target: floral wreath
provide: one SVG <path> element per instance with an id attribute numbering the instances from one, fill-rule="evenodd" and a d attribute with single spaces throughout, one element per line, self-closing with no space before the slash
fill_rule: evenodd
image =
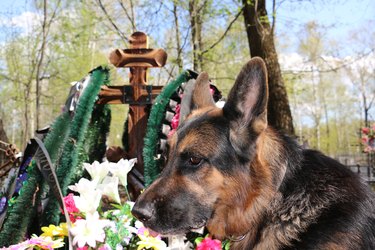
<path id="1" fill-rule="evenodd" d="M 70 219 L 71 224 L 66 223 L 62 223 L 41 228 L 42 234 L 38 236 L 33 234 L 30 239 L 15 245 L 0 249 L 20 250 L 27 249 L 58 249 L 66 247 L 69 235 L 72 237 L 73 248 L 80 250 L 99 249 L 97 250 L 148 249 L 160 250 L 171 249 L 175 249 L 186 250 L 190 249 L 205 250 L 214 250 L 229 249 L 229 241 L 222 242 L 207 235 L 197 233 L 195 237 L 188 240 L 185 236 L 173 237 L 166 239 L 149 229 L 144 227 L 142 223 L 132 216 L 131 212 L 134 202 L 130 201 L 127 189 L 127 176 L 137 160 L 135 159 L 127 160 L 121 159 L 118 163 L 114 163 L 106 161 L 101 163 L 95 161 L 91 164 L 87 163 L 82 164 L 91 177 L 90 179 L 82 178 L 76 183 L 68 187 L 71 191 L 68 195 L 64 197 L 64 203 Z"/>
<path id="2" fill-rule="evenodd" d="M 363 127 L 361 131 L 362 133 L 361 142 L 364 147 L 363 152 L 368 153 L 374 153 L 375 151 L 375 123 L 371 126 L 367 127 Z"/>

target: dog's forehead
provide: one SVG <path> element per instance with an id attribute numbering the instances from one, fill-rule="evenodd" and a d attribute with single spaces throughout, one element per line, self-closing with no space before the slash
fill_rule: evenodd
<path id="1" fill-rule="evenodd" d="M 173 143 L 177 144 L 177 148 L 178 152 L 189 151 L 189 149 L 200 149 L 203 154 L 205 150 L 213 152 L 223 131 L 222 127 L 224 126 L 223 122 L 217 122 L 223 118 L 222 114 L 222 110 L 217 108 L 211 108 L 209 109 L 202 109 L 194 111 L 185 121 L 177 131 L 177 136 L 173 139 Z"/>

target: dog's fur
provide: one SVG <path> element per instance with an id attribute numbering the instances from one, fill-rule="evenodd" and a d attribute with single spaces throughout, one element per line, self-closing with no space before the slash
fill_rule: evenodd
<path id="1" fill-rule="evenodd" d="M 268 91 L 266 67 L 262 59 L 254 58 L 247 63 L 239 74 L 223 109 L 216 108 L 209 93 L 208 75 L 204 72 L 199 75 L 193 95 L 193 102 L 196 108 L 180 126 L 177 131 L 169 140 L 169 152 L 167 164 L 161 175 L 138 199 L 132 213 L 148 227 L 164 235 L 184 233 L 192 229 L 206 226 L 212 236 L 219 239 L 244 239 L 231 242 L 231 249 L 375 249 L 375 224 L 374 195 L 358 177 L 344 166 L 332 159 L 316 151 L 310 150 L 302 150 L 293 140 L 271 128 L 267 123 L 267 111 Z"/>

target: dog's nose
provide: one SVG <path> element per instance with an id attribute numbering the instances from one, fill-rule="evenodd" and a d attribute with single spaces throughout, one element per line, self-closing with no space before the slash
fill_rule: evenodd
<path id="1" fill-rule="evenodd" d="M 152 203 L 144 203 L 136 202 L 132 210 L 132 214 L 138 219 L 142 222 L 146 222 L 150 220 L 152 218 L 154 211 L 153 206 L 152 208 Z"/>

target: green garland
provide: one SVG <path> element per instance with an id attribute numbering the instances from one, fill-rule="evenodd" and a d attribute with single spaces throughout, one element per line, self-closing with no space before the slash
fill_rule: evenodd
<path id="1" fill-rule="evenodd" d="M 106 65 L 105 67 L 99 67 L 92 71 L 90 81 L 80 98 L 71 126 L 69 137 L 64 147 L 62 155 L 58 166 L 56 172 L 63 195 L 66 195 L 68 186 L 74 181 L 75 173 L 79 168 L 80 159 L 79 154 L 80 150 L 83 146 L 85 136 L 92 113 L 97 96 L 100 90 L 101 85 L 108 83 L 109 75 L 109 69 Z M 49 202 L 45 210 L 43 218 L 44 220 L 43 224 L 45 225 L 52 224 L 57 225 L 60 220 L 59 204 L 57 200 L 52 198 Z"/>
<path id="2" fill-rule="evenodd" d="M 84 161 L 91 163 L 95 161 L 101 162 L 105 154 L 107 145 L 106 146 L 106 141 L 110 130 L 111 112 L 110 105 L 102 105 L 100 104 L 95 106 L 90 125 L 88 131 L 87 136 L 87 143 L 84 144 L 87 145 L 87 154 L 88 158 Z"/>
<path id="3" fill-rule="evenodd" d="M 161 128 L 162 124 L 162 120 L 164 119 L 165 115 L 166 108 L 172 95 L 182 83 L 186 82 L 193 77 L 188 71 L 184 71 L 173 81 L 164 87 L 161 93 L 157 97 L 152 107 L 148 120 L 146 134 L 144 140 L 143 156 L 144 160 L 144 178 L 146 187 L 152 183 L 159 175 L 160 171 L 157 160 L 155 160 L 157 149 L 157 143 L 159 136 L 159 132 Z"/>
<path id="4" fill-rule="evenodd" d="M 81 166 L 85 162 L 91 163 L 95 161 L 101 162 L 105 154 L 106 148 L 106 141 L 109 131 L 110 127 L 111 115 L 111 110 L 109 105 L 95 104 L 95 106 L 92 114 L 91 121 L 88 126 L 84 141 L 78 149 L 79 153 L 77 166 Z M 77 167 L 75 173 L 74 172 L 73 182 L 77 182 L 84 174 L 84 168 Z"/>
<path id="5" fill-rule="evenodd" d="M 28 177 L 20 191 L 15 203 L 9 208 L 6 220 L 0 234 L 0 246 L 3 246 L 15 244 L 23 240 L 29 226 L 36 214 L 36 209 L 39 204 L 41 195 L 41 190 L 37 191 L 37 189 L 44 185 L 44 181 L 34 161 L 31 166 L 27 170 Z M 56 119 L 44 141 L 46 147 L 50 155 L 52 162 L 55 162 L 58 157 L 61 146 L 64 142 L 69 130 L 70 117 L 68 113 L 63 113 Z"/>

